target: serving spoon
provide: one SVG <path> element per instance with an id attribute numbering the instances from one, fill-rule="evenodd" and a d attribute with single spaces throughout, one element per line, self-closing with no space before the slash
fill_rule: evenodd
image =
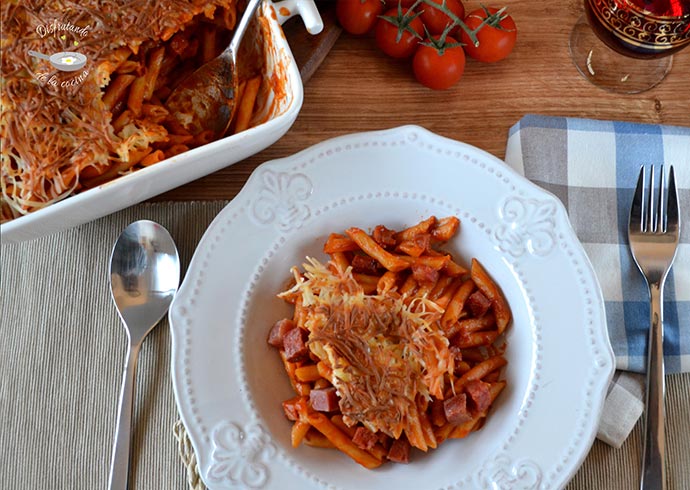
<path id="1" fill-rule="evenodd" d="M 177 249 L 172 238 L 166 229 L 157 223 L 147 220 L 135 221 L 125 228 L 114 245 L 110 263 L 110 283 L 112 297 L 127 333 L 128 349 L 123 377 L 110 473 L 109 486 L 111 490 L 125 490 L 128 486 L 129 474 L 132 413 L 133 409 L 136 366 L 139 352 L 144 339 L 167 312 L 179 285 L 180 265 Z"/>
<path id="2" fill-rule="evenodd" d="M 228 129 L 236 108 L 235 99 L 239 85 L 237 70 L 237 55 L 240 44 L 255 13 L 262 0 L 249 0 L 245 10 L 236 27 L 229 45 L 220 55 L 203 65 L 180 83 L 169 96 L 166 103 L 167 107 L 182 126 L 194 136 L 205 130 L 212 130 L 216 137 L 223 135 Z"/>

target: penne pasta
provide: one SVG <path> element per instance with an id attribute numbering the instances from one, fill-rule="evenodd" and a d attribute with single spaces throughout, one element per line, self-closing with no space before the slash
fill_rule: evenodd
<path id="1" fill-rule="evenodd" d="M 237 20 L 237 7 L 234 2 L 232 5 L 225 8 L 221 9 L 221 15 L 222 23 L 226 29 L 231 30 L 235 29 L 236 24 Z"/>
<path id="2" fill-rule="evenodd" d="M 469 296 L 475 288 L 474 282 L 470 279 L 468 279 L 461 284 L 461 285 L 453 295 L 445 311 L 441 320 L 441 326 L 447 333 L 452 325 L 458 321 L 459 319 L 465 304 Z"/>
<path id="3" fill-rule="evenodd" d="M 261 77 L 256 77 L 247 81 L 240 99 L 235 101 L 237 112 L 234 131 L 237 132 L 243 131 L 249 128 L 251 119 L 253 112 L 261 81 Z"/>
<path id="4" fill-rule="evenodd" d="M 176 144 L 171 146 L 165 150 L 165 153 L 167 157 L 172 157 L 185 152 L 189 150 L 190 148 L 188 145 L 184 144 Z"/>
<path id="5" fill-rule="evenodd" d="M 149 120 L 156 123 L 161 123 L 167 119 L 169 115 L 168 109 L 159 104 L 148 104 L 144 103 L 141 108 L 142 114 L 145 117 Z"/>
<path id="6" fill-rule="evenodd" d="M 338 252 L 351 252 L 360 250 L 359 246 L 351 238 L 335 233 L 331 233 L 328 238 L 323 248 L 324 253 L 331 254 Z"/>
<path id="7" fill-rule="evenodd" d="M 165 54 L 165 48 L 162 46 L 152 51 L 146 71 L 145 79 L 144 100 L 150 100 L 156 87 Z"/>
<path id="8" fill-rule="evenodd" d="M 193 137 L 193 142 L 195 146 L 201 146 L 207 144 L 211 142 L 215 139 L 215 133 L 211 130 L 204 130 L 198 134 Z"/>
<path id="9" fill-rule="evenodd" d="M 361 449 L 353 443 L 351 439 L 334 425 L 327 417 L 320 413 L 313 413 L 308 416 L 309 423 L 320 432 L 337 448 L 365 467 L 371 469 L 375 468 L 381 465 L 382 461 L 376 458 L 366 451 Z"/>
<path id="10" fill-rule="evenodd" d="M 112 110 L 118 101 L 122 100 L 127 94 L 126 89 L 136 80 L 136 76 L 129 74 L 122 74 L 117 76 L 113 82 L 108 87 L 102 99 L 104 106 L 106 110 Z"/>
<path id="11" fill-rule="evenodd" d="M 165 159 L 165 155 L 163 151 L 159 149 L 149 154 L 143 158 L 140 162 L 142 166 L 149 166 L 159 162 Z"/>
<path id="12" fill-rule="evenodd" d="M 303 439 L 305 444 L 312 447 L 325 448 L 336 448 L 323 434 L 314 430 L 308 430 Z"/>
<path id="13" fill-rule="evenodd" d="M 140 116 L 142 112 L 142 108 L 144 100 L 146 87 L 146 77 L 139 77 L 134 80 L 129 89 L 127 102 L 127 106 L 134 116 Z"/>
<path id="14" fill-rule="evenodd" d="M 311 426 L 308 422 L 297 420 L 293 425 L 291 433 L 291 443 L 293 447 L 298 447 L 304 439 Z"/>
<path id="15" fill-rule="evenodd" d="M 202 63 L 207 63 L 216 56 L 216 48 L 217 30 L 210 28 L 202 30 L 201 53 L 201 57 Z"/>
<path id="16" fill-rule="evenodd" d="M 383 267 L 393 272 L 400 271 L 409 267 L 409 263 L 400 256 L 396 256 L 388 252 L 384 249 L 362 230 L 358 228 L 349 228 L 346 232 L 351 239 L 365 252 L 370 256 L 379 261 Z"/>
<path id="17" fill-rule="evenodd" d="M 511 316 L 509 308 L 505 299 L 495 283 L 486 272 L 480 263 L 476 259 L 472 259 L 472 263 L 471 272 L 472 278 L 484 295 L 491 301 L 495 316 L 499 334 L 503 332 L 509 323 Z"/>
<path id="18" fill-rule="evenodd" d="M 125 126 L 133 121 L 133 113 L 129 110 L 125 110 L 113 121 L 112 125 L 113 129 L 116 134 L 120 132 Z"/>
<path id="19" fill-rule="evenodd" d="M 429 218 L 398 233 L 379 225 L 371 235 L 353 226 L 344 234 L 330 233 L 322 249 L 331 257 L 327 266 L 312 259 L 302 270 L 292 267 L 294 279 L 290 288 L 278 296 L 294 306 L 292 319 L 277 322 L 269 335 L 269 344 L 278 347 L 289 381 L 300 398 L 282 402 L 288 419 L 294 421 L 291 438 L 294 446 L 302 442 L 313 447 L 338 449 L 366 468 L 375 468 L 387 461 L 407 462 L 410 447 L 426 452 L 449 440 L 463 438 L 484 426 L 494 401 L 507 384 L 500 377 L 507 362 L 503 354 L 505 342 L 499 343 L 498 312 L 491 303 L 501 294 L 496 283 L 472 261 L 472 270 L 459 273 L 455 266 L 447 267 L 453 257 L 432 247 L 434 243 L 448 242 L 460 228 L 457 218 Z M 426 271 L 431 280 L 419 275 L 418 267 Z M 299 363 L 287 362 L 288 356 Z M 415 392 L 423 384 L 424 391 Z"/>

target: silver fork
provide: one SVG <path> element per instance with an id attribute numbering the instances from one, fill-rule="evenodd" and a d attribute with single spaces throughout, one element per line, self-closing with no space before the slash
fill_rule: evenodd
<path id="1" fill-rule="evenodd" d="M 664 422 L 665 418 L 664 401 L 665 384 L 664 378 L 663 339 L 663 289 L 666 278 L 674 259 L 680 235 L 680 214 L 673 166 L 669 168 L 668 191 L 665 184 L 664 169 L 661 165 L 658 199 L 655 204 L 654 166 L 651 167 L 648 190 L 645 194 L 645 166 L 641 167 L 632 203 L 629 220 L 628 234 L 629 244 L 634 260 L 645 278 L 649 289 L 650 299 L 650 326 L 647 357 L 647 368 L 645 406 L 645 427 L 640 490 L 663 490 L 665 486 L 665 439 Z"/>

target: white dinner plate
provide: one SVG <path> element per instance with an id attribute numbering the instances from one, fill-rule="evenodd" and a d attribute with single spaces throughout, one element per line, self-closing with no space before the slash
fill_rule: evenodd
<path id="1" fill-rule="evenodd" d="M 173 342 L 173 382 L 179 410 L 196 452 L 201 477 L 209 488 L 406 490 L 459 488 L 478 489 L 553 489 L 562 487 L 573 476 L 592 444 L 607 387 L 614 369 L 614 358 L 608 339 L 602 295 L 595 274 L 570 225 L 562 204 L 553 196 L 518 175 L 498 159 L 474 147 L 438 136 L 415 125 L 382 131 L 354 134 L 325 141 L 290 157 L 264 163 L 256 169 L 241 192 L 214 220 L 201 240 L 170 313 Z M 504 292 L 514 315 L 507 334 L 507 388 L 500 394 L 484 427 L 466 438 L 448 441 L 429 453 L 414 452 L 409 465 L 390 464 L 368 471 L 338 451 L 290 445 L 290 423 L 285 419 L 280 402 L 294 396 L 276 350 L 266 344 L 267 333 L 276 320 L 291 315 L 289 306 L 275 296 L 285 286 L 291 265 L 301 265 L 306 255 L 325 260 L 321 247 L 329 233 L 355 226 L 369 230 L 379 223 L 396 230 L 434 214 L 439 217 L 453 214 L 461 218 L 461 230 L 446 248 L 467 265 L 471 256 L 479 259 Z"/>

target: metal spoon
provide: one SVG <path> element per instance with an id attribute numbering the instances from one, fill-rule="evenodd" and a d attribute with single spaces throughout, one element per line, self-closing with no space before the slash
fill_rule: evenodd
<path id="1" fill-rule="evenodd" d="M 169 96 L 166 103 L 167 107 L 183 127 L 193 135 L 199 134 L 202 130 L 212 130 L 217 137 L 221 136 L 227 131 L 236 107 L 235 98 L 239 85 L 236 67 L 238 49 L 249 24 L 262 0 L 250 0 L 239 22 L 236 27 L 229 45 L 220 55 L 199 68 L 177 86 Z"/>
<path id="2" fill-rule="evenodd" d="M 167 312 L 179 285 L 180 263 L 175 243 L 166 229 L 155 222 L 144 220 L 134 222 L 124 229 L 115 244 L 111 255 L 110 272 L 111 294 L 128 336 L 128 350 L 119 402 L 118 416 L 109 481 L 109 489 L 127 489 L 129 474 L 132 412 L 133 408 L 136 364 L 140 348 L 146 336 Z"/>

